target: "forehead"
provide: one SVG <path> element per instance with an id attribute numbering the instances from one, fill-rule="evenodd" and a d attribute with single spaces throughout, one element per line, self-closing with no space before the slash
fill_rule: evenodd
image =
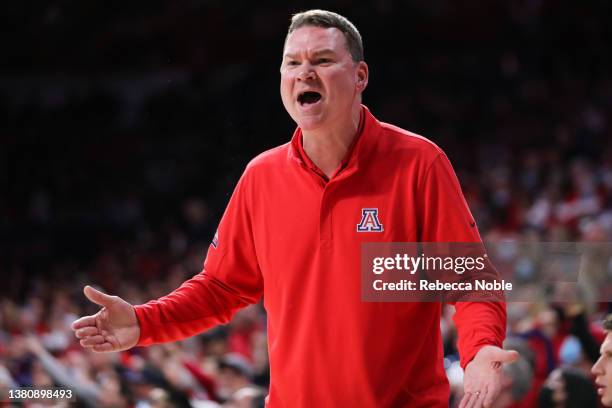
<path id="1" fill-rule="evenodd" d="M 310 53 L 326 49 L 331 50 L 340 54 L 344 53 L 348 54 L 344 34 L 338 29 L 334 27 L 328 28 L 312 26 L 303 26 L 289 34 L 285 43 L 284 54 L 291 54 Z"/>
<path id="2" fill-rule="evenodd" d="M 601 347 L 601 352 L 604 353 L 608 352 L 612 352 L 612 332 L 608 332 Z"/>

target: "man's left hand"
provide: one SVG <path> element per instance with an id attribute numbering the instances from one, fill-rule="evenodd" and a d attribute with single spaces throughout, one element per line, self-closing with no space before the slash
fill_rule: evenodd
<path id="1" fill-rule="evenodd" d="M 519 356 L 517 352 L 512 350 L 508 351 L 495 346 L 488 345 L 481 348 L 470 363 L 467 364 L 464 375 L 464 389 L 465 393 L 460 403 L 459 408 L 487 408 L 491 407 L 501 388 L 501 371 L 503 363 L 511 363 L 517 360 Z"/>

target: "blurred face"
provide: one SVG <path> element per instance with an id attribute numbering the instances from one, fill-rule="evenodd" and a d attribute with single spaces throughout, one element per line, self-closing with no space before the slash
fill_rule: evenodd
<path id="1" fill-rule="evenodd" d="M 596 377 L 596 382 L 598 390 L 598 394 L 601 398 L 602 404 L 609 407 L 612 407 L 612 333 L 608 333 L 600 349 L 601 356 L 594 365 L 591 370 Z"/>
<path id="2" fill-rule="evenodd" d="M 565 390 L 565 386 L 561 369 L 554 369 L 548 377 L 545 385 L 552 390 L 552 401 L 558 406 L 563 406 L 563 403 L 567 400 L 567 395 Z"/>
<path id="3" fill-rule="evenodd" d="M 354 107 L 360 103 L 362 91 L 367 87 L 368 69 L 365 62 L 354 62 L 347 48 L 345 38 L 342 32 L 335 28 L 304 26 L 291 33 L 286 41 L 281 69 L 281 82 L 280 86 L 282 101 L 288 113 L 302 130 L 313 130 L 331 126 L 335 123 L 342 123 L 350 118 Z"/>
<path id="4" fill-rule="evenodd" d="M 223 398 L 228 399 L 237 391 L 245 386 L 249 385 L 249 380 L 245 377 L 243 375 L 239 374 L 230 368 L 221 368 L 218 373 L 217 379 L 218 385 L 218 391 L 219 395 Z"/>

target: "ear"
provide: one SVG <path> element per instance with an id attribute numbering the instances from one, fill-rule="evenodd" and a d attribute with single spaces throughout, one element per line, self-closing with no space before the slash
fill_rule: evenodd
<path id="1" fill-rule="evenodd" d="M 369 70 L 368 65 L 363 61 L 357 62 L 356 77 L 356 88 L 359 92 L 363 92 L 367 86 L 369 77 Z"/>

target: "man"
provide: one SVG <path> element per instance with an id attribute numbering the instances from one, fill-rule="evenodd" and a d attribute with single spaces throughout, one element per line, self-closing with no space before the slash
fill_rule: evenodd
<path id="1" fill-rule="evenodd" d="M 294 15 L 284 44 L 280 87 L 283 104 L 298 126 L 290 142 L 260 155 L 248 165 L 232 196 L 207 255 L 203 271 L 166 297 L 136 307 L 86 286 L 85 295 L 103 307 L 98 314 L 81 318 L 73 324 L 82 345 L 100 353 L 182 339 L 229 320 L 235 311 L 262 298 L 267 311 L 271 377 L 268 407 L 447 407 L 450 391 L 443 367 L 443 352 L 439 327 L 441 308 L 440 303 L 386 303 L 360 301 L 360 248 L 362 242 L 480 242 L 480 238 L 449 161 L 439 148 L 424 138 L 376 120 L 361 102 L 369 75 L 359 32 L 346 18 L 327 11 L 313 10 Z M 505 306 L 500 303 L 465 303 L 458 303 L 456 317 L 466 392 L 461 407 L 490 406 L 499 389 L 500 364 L 515 360 L 516 353 L 500 349 L 505 331 Z"/>
<path id="2" fill-rule="evenodd" d="M 593 366 L 591 370 L 592 374 L 596 376 L 595 383 L 596 381 L 598 395 L 600 395 L 602 404 L 608 407 L 612 407 L 612 314 L 609 314 L 605 319 L 603 323 L 603 327 L 606 332 L 606 336 L 600 348 L 600 357 Z"/>

